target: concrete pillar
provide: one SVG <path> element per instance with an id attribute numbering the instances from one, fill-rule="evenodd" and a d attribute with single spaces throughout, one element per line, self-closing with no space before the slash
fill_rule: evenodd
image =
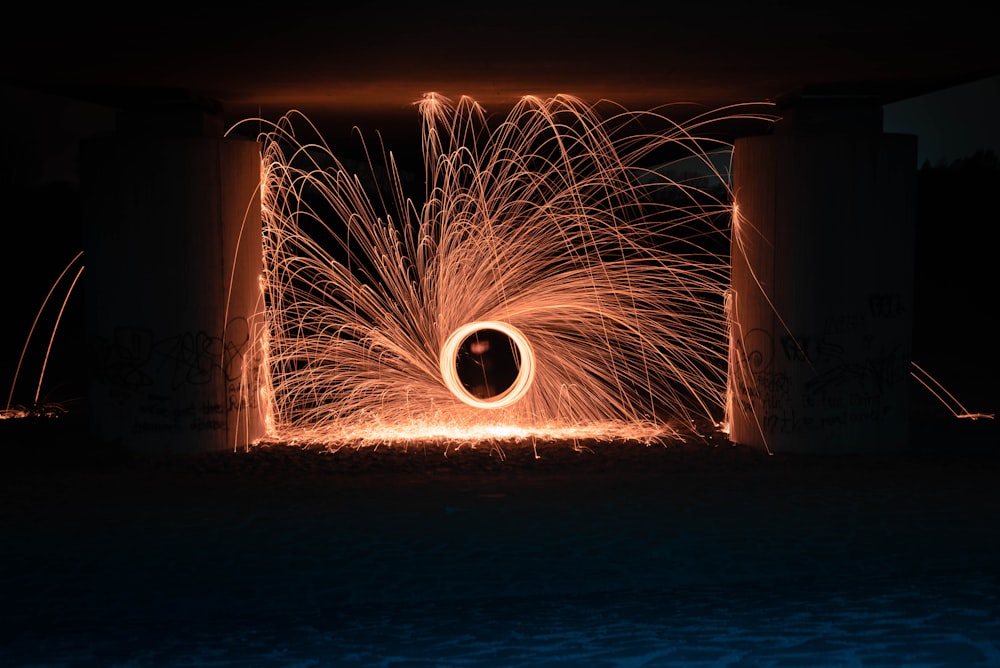
<path id="1" fill-rule="evenodd" d="M 86 277 L 87 333 L 92 366 L 88 406 L 94 435 L 103 442 L 114 443 L 139 453 L 158 454 L 186 453 L 242 448 L 265 433 L 258 391 L 263 326 L 262 271 L 262 237 L 259 194 L 260 148 L 256 141 L 225 139 L 214 117 L 187 111 L 180 113 L 125 113 L 115 134 L 87 142 L 81 151 L 81 175 L 87 218 Z"/>
<path id="2" fill-rule="evenodd" d="M 733 172 L 735 207 L 732 254 L 733 269 L 730 440 L 775 452 L 860 453 L 902 450 L 909 440 L 909 402 L 912 337 L 916 154 L 916 137 L 881 133 L 881 106 L 804 103 L 788 110 L 771 135 L 741 138 L 735 142 Z"/>

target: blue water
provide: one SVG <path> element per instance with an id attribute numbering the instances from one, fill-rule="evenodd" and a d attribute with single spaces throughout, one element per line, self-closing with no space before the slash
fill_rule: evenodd
<path id="1" fill-rule="evenodd" d="M 351 665 L 388 666 L 658 666 L 1000 666 L 1000 584 L 995 576 L 976 573 L 941 573 L 914 581 L 898 577 L 862 582 L 786 582 L 549 597 L 531 596 L 272 611 L 268 616 L 236 611 L 224 618 L 204 619 L 198 614 L 145 618 L 140 614 L 63 621 L 52 626 L 18 630 L 0 652 L 4 665 L 43 666 L 248 666 L 255 665 L 298 666 Z"/>

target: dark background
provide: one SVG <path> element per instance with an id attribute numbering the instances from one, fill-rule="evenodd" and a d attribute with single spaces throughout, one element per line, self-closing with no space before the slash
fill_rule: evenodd
<path id="1" fill-rule="evenodd" d="M 142 13 L 71 9 L 54 13 L 42 6 L 22 6 L 0 46 L 5 80 L 100 103 L 124 106 L 187 101 L 217 106 L 230 122 L 259 114 L 270 118 L 295 106 L 330 128 L 338 121 L 394 131 L 394 120 L 402 118 L 401 132 L 412 128 L 412 103 L 428 90 L 452 97 L 471 95 L 493 113 L 504 113 L 520 96 L 569 93 L 591 101 L 606 98 L 636 109 L 683 101 L 716 105 L 778 98 L 810 85 L 832 85 L 897 98 L 998 72 L 993 25 L 983 7 L 958 3 L 923 11 L 864 3 L 795 4 L 697 3 L 619 3 L 568 8 L 561 3 L 432 3 L 390 7 L 356 2 L 337 8 L 297 4 L 257 11 L 176 4 L 152 6 Z"/>

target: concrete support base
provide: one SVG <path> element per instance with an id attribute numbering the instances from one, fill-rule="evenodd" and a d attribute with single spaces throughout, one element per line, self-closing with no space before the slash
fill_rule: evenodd
<path id="1" fill-rule="evenodd" d="M 209 136 L 155 136 L 145 133 L 120 133 L 84 146 L 82 172 L 88 219 L 88 246 L 85 251 L 87 328 L 92 367 L 89 406 L 95 437 L 143 453 L 201 452 L 244 447 L 264 434 L 264 424 L 258 392 L 263 333 L 262 252 L 259 185 L 261 153 L 257 142 Z"/>
<path id="2" fill-rule="evenodd" d="M 736 196 L 732 254 L 733 274 L 730 436 L 733 441 L 778 452 L 836 453 L 902 450 L 908 442 L 912 323 L 916 137 L 865 131 L 796 132 L 738 139 L 735 144 L 733 178 Z"/>

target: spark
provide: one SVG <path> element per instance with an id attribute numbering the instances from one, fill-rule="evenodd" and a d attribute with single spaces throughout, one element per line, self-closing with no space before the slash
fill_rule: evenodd
<path id="1" fill-rule="evenodd" d="M 946 408 L 951 412 L 952 416 L 958 419 L 966 419 L 975 421 L 981 419 L 987 419 L 991 420 L 995 418 L 995 413 L 971 412 L 948 390 L 935 378 L 919 365 L 912 361 L 910 376 L 923 387 Z"/>
<path id="2" fill-rule="evenodd" d="M 418 101 L 426 182 L 422 203 L 407 195 L 393 154 L 380 141 L 375 154 L 358 131 L 371 173 L 348 170 L 305 115 L 293 110 L 273 123 L 254 118 L 262 148 L 262 200 L 269 440 L 324 443 L 330 447 L 421 440 L 473 442 L 495 439 L 682 439 L 706 425 L 725 426 L 729 326 L 726 311 L 731 194 L 711 155 L 732 146 L 707 131 L 733 117 L 772 120 L 745 105 L 703 112 L 680 124 L 658 111 L 633 112 L 604 102 L 603 112 L 572 96 L 525 97 L 495 126 L 477 101 L 463 96 L 457 103 L 431 92 Z M 514 380 L 494 393 L 474 391 L 457 370 L 463 341 L 490 330 L 508 337 Z M 714 189 L 669 174 L 664 165 L 693 159 L 716 176 Z M 481 342 L 469 350 L 485 354 Z"/>
<path id="3" fill-rule="evenodd" d="M 20 418 L 32 416 L 42 416 L 51 417 L 65 414 L 65 408 L 57 402 L 43 401 L 41 395 L 46 371 L 52 351 L 53 344 L 68 302 L 84 269 L 82 264 L 76 268 L 56 315 L 55 322 L 50 331 L 48 343 L 43 356 L 31 407 L 29 408 L 13 404 L 14 393 L 27 356 L 28 350 L 38 329 L 40 320 L 47 309 L 57 290 L 82 258 L 84 252 L 80 251 L 71 259 L 51 286 L 35 316 L 27 334 L 24 345 L 17 363 L 6 404 L 0 412 L 0 419 Z"/>

